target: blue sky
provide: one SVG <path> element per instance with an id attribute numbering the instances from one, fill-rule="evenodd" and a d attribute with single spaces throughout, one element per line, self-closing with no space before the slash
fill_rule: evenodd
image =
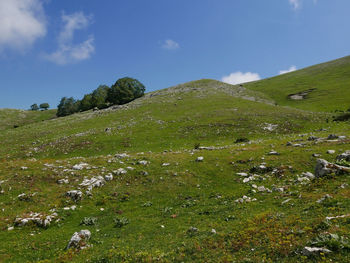
<path id="1" fill-rule="evenodd" d="M 0 0 L 0 108 L 27 108 L 34 103 L 48 102 L 52 107 L 56 107 L 61 97 L 68 96 L 80 98 L 102 84 L 112 85 L 118 78 L 128 76 L 136 78 L 146 85 L 147 91 L 165 88 L 181 83 L 202 78 L 211 78 L 233 83 L 243 82 L 277 75 L 281 73 L 349 55 L 350 41 L 350 0 L 147 0 Z"/>

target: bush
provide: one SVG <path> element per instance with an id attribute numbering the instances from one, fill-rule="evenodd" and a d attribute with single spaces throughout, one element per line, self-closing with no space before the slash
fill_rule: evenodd
<path id="1" fill-rule="evenodd" d="M 40 109 L 39 108 L 37 104 L 36 103 L 30 106 L 30 107 L 32 111 L 36 111 Z"/>
<path id="2" fill-rule="evenodd" d="M 348 112 L 343 114 L 342 114 L 334 117 L 334 121 L 346 121 L 350 120 L 350 112 Z"/>
<path id="3" fill-rule="evenodd" d="M 121 228 L 122 227 L 128 224 L 129 224 L 129 220 L 128 219 L 123 217 L 124 218 L 118 218 L 118 217 L 114 219 L 115 227 Z"/>
<path id="4" fill-rule="evenodd" d="M 118 80 L 116 82 L 109 90 L 107 98 L 107 101 L 113 104 L 121 105 L 129 102 L 144 95 L 145 88 L 143 84 L 138 81 L 138 80 L 126 77 Z"/>
<path id="5" fill-rule="evenodd" d="M 58 106 L 57 114 L 55 114 L 59 117 L 67 116 L 72 114 L 78 111 L 79 109 L 79 105 L 80 101 L 76 101 L 74 98 L 70 97 L 71 98 L 63 97 L 61 100 L 59 105 Z"/>
<path id="6" fill-rule="evenodd" d="M 48 103 L 42 103 L 41 105 L 40 103 L 40 107 L 39 105 L 40 109 L 44 110 L 48 110 L 49 106 L 50 107 Z"/>

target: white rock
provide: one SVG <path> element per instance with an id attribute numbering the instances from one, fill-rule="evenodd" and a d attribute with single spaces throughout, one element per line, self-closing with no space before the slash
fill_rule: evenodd
<path id="1" fill-rule="evenodd" d="M 125 169 L 121 168 L 120 168 L 115 171 L 112 172 L 116 175 L 122 175 L 127 173 L 127 171 Z"/>
<path id="2" fill-rule="evenodd" d="M 333 252 L 327 249 L 327 248 L 311 247 L 304 247 L 303 251 L 302 249 L 302 254 L 306 256 L 312 256 L 319 255 L 321 253 L 329 253 Z"/>
<path id="3" fill-rule="evenodd" d="M 201 156 L 196 158 L 196 162 L 203 162 L 204 158 L 204 157 Z"/>
<path id="4" fill-rule="evenodd" d="M 79 163 L 81 164 L 77 164 L 72 167 L 72 169 L 77 170 L 81 170 L 88 167 L 90 165 L 86 163 Z"/>
<path id="5" fill-rule="evenodd" d="M 81 191 L 77 190 L 70 190 L 72 191 L 68 191 L 66 194 L 66 196 L 70 197 L 72 200 L 76 202 L 77 201 L 81 200 L 83 193 Z"/>
<path id="6" fill-rule="evenodd" d="M 66 249 L 68 249 L 72 247 L 79 248 L 77 249 L 82 249 L 86 247 L 82 245 L 86 243 L 85 242 L 89 240 L 91 236 L 91 232 L 88 230 L 82 230 L 79 232 L 75 232 L 71 238 L 68 244 Z"/>
<path id="7" fill-rule="evenodd" d="M 327 153 L 330 154 L 335 154 L 335 150 L 327 150 Z"/>
<path id="8" fill-rule="evenodd" d="M 105 180 L 108 181 L 112 181 L 113 179 L 113 174 L 109 173 L 110 174 L 105 175 Z"/>

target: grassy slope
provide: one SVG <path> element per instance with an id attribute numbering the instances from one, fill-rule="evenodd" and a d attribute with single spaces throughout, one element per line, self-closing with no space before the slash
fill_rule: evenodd
<path id="1" fill-rule="evenodd" d="M 0 109 L 0 131 L 13 128 L 15 125 L 20 126 L 24 126 L 29 124 L 38 122 L 43 121 L 54 118 L 56 113 L 56 110 L 39 111 L 28 111 L 24 110 L 8 109 Z"/>
<path id="2" fill-rule="evenodd" d="M 280 105 L 289 106 L 306 110 L 332 112 L 336 110 L 347 110 L 350 106 L 350 56 L 329 62 L 317 65 L 290 73 L 270 78 L 255 82 L 245 84 L 244 86 L 249 89 L 262 92 L 278 103 Z M 288 95 L 308 90 L 315 88 L 316 90 L 310 93 L 307 99 L 300 101 L 295 101 L 288 99 Z"/>
<path id="3" fill-rule="evenodd" d="M 315 143 L 306 141 L 308 135 L 298 136 L 302 133 L 325 136 L 332 132 L 349 136 L 349 123 L 327 123 L 328 113 L 315 113 L 256 102 L 250 100 L 266 100 L 262 95 L 210 80 L 204 80 L 153 93 L 120 109 L 112 111 L 87 112 L 0 132 L 0 180 L 6 180 L 2 185 L 5 194 L 0 194 L 0 261 L 16 262 L 46 260 L 60 262 L 154 262 L 180 262 L 184 261 L 205 262 L 310 262 L 298 252 L 313 238 L 324 231 L 347 236 L 350 229 L 349 221 L 343 218 L 324 228 L 319 227 L 326 216 L 350 214 L 349 189 L 338 188 L 342 183 L 350 183 L 348 176 L 321 179 L 305 186 L 295 183 L 296 176 L 305 171 L 313 171 L 315 163 L 312 153 L 317 152 L 332 162 L 335 157 L 324 153 L 330 148 L 340 152 L 347 150 L 349 141 Z M 124 176 L 118 176 L 102 188 L 94 189 L 92 197 L 84 196 L 76 211 L 63 211 L 63 207 L 75 204 L 63 194 L 69 190 L 78 189 L 83 178 L 106 174 L 119 168 L 135 167 Z M 253 182 L 271 189 L 275 186 L 286 187 L 285 193 L 253 193 L 251 183 L 243 184 L 238 172 L 248 172 L 250 168 L 263 162 L 272 167 L 287 165 L 294 166 L 281 175 L 262 174 L 263 180 Z M 52 207 L 56 209 L 61 220 L 44 230 L 35 226 L 17 227 L 12 231 L 7 231 L 7 227 L 12 225 L 15 217 L 33 211 L 47 214 Z M 63 251 L 72 234 L 81 229 L 90 229 L 92 233 L 91 248 L 81 251 Z M 350 262 L 346 252 L 340 251 L 325 258 L 334 262 Z M 114 217 L 127 217 L 131 223 L 121 228 L 116 228 L 113 221 Z M 197 151 L 192 149 L 196 143 L 207 146 L 226 146 L 212 151 Z M 80 226 L 80 222 L 86 216 L 98 218 L 95 226 Z M 245 195 L 257 198 L 257 202 L 238 204 L 233 201 Z M 78 171 L 71 170 L 73 164 L 87 162 L 93 169 Z M 286 141 L 301 140 L 306 145 L 302 148 L 286 147 Z M 17 196 L 22 193 L 37 193 L 30 201 L 18 201 Z M 334 199 L 321 205 L 314 202 L 327 193 L 333 195 Z M 250 144 L 234 144 L 235 139 L 245 137 L 254 141 Z M 131 157 L 121 160 L 114 158 L 114 153 L 128 152 Z M 58 185 L 55 180 L 67 177 L 71 182 L 67 185 Z M 267 123 L 278 125 L 275 131 L 263 130 Z M 279 151 L 281 156 L 270 156 L 265 153 L 273 149 Z M 200 230 L 193 235 L 186 232 L 192 226 Z M 137 160 L 147 160 L 151 163 L 146 166 L 138 165 Z M 197 156 L 204 156 L 204 163 L 194 162 Z M 328 128 L 326 132 L 316 132 L 321 128 Z M 210 233 L 213 227 L 217 231 L 217 235 Z M 151 202 L 152 206 L 142 206 L 147 202 Z M 283 206 L 282 201 L 292 199 Z M 149 175 L 143 175 L 141 171 L 147 171 Z M 107 126 L 112 131 L 106 132 Z"/>

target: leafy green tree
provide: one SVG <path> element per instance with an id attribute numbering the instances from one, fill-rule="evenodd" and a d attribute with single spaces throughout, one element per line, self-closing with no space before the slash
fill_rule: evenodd
<path id="1" fill-rule="evenodd" d="M 39 108 L 37 104 L 35 103 L 36 104 L 32 104 L 30 107 L 32 111 L 36 111 L 40 109 Z"/>
<path id="2" fill-rule="evenodd" d="M 80 102 L 79 109 L 81 111 L 85 111 L 89 110 L 93 108 L 92 99 L 92 95 L 90 94 L 86 94 Z"/>
<path id="3" fill-rule="evenodd" d="M 79 108 L 77 107 L 79 106 L 77 102 L 73 97 L 67 98 L 68 97 L 63 97 L 60 102 L 58 106 L 57 114 L 55 114 L 59 117 L 67 116 L 72 114 L 78 111 Z"/>
<path id="4" fill-rule="evenodd" d="M 117 104 L 119 105 L 127 103 L 131 101 L 144 95 L 145 90 L 145 86 L 140 82 L 137 80 L 132 78 L 126 77 L 127 78 L 122 78 L 116 81 L 116 82 L 110 89 L 108 93 L 107 101 L 113 104 Z"/>
<path id="5" fill-rule="evenodd" d="M 107 101 L 108 93 L 110 89 L 107 85 L 100 85 L 99 87 L 92 92 L 92 107 L 96 107 L 100 109 L 108 107 L 107 106 Z"/>
<path id="6" fill-rule="evenodd" d="M 48 103 L 42 103 L 42 105 L 41 103 L 39 107 L 41 108 L 39 109 L 48 110 L 49 106 L 50 107 Z"/>

